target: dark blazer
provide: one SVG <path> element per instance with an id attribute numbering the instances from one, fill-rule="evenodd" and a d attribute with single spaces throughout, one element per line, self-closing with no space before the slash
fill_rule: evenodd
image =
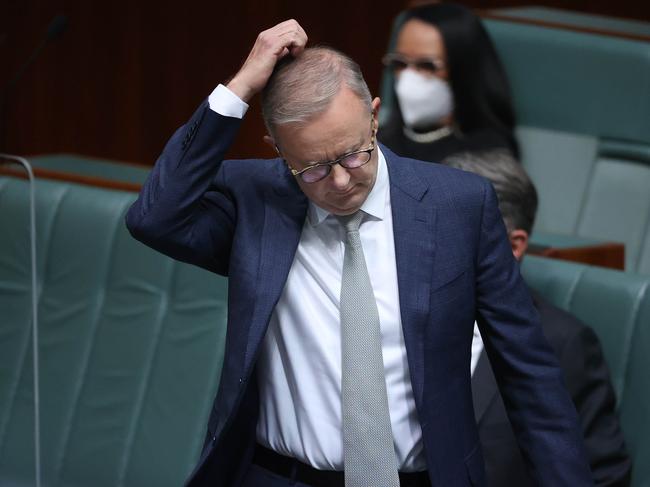
<path id="1" fill-rule="evenodd" d="M 616 412 L 616 398 L 610 379 L 610 375 L 597 337 L 593 331 L 570 314 L 556 307 L 534 294 L 533 299 L 539 313 L 544 333 L 559 359 L 568 390 L 577 409 L 583 431 L 586 448 L 596 487 L 629 487 L 631 479 L 631 461 L 626 451 L 624 439 Z M 483 449 L 488 485 L 495 486 L 515 485 L 519 487 L 535 486 L 527 472 L 494 377 L 487 355 L 482 352 L 471 381 L 480 441 Z"/>
<path id="2" fill-rule="evenodd" d="M 520 446 L 542 485 L 590 486 L 591 482 L 576 414 L 562 381 L 554 354 L 544 339 L 532 301 L 514 260 L 491 185 L 475 175 L 437 165 L 400 158 L 382 147 L 388 164 L 401 314 L 410 374 L 430 478 L 433 486 L 485 485 L 484 467 L 472 405 L 469 364 L 475 315 L 504 395 L 512 406 L 511 415 Z M 228 326 L 222 375 L 208 426 L 208 434 L 198 465 L 188 481 L 188 486 L 238 485 L 249 466 L 254 446 L 258 406 L 255 363 L 273 310 L 281 294 L 299 241 L 309 203 L 281 159 L 224 161 L 224 155 L 238 131 L 240 120 L 218 115 L 204 101 L 188 123 L 172 136 L 127 217 L 127 225 L 135 238 L 176 259 L 189 262 L 229 277 Z"/>

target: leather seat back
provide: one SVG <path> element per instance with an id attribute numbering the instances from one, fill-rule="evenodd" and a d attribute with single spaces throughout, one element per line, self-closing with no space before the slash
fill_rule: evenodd
<path id="1" fill-rule="evenodd" d="M 600 339 L 618 399 L 618 410 L 627 445 L 633 460 L 633 486 L 642 486 L 650 484 L 650 464 L 647 460 L 650 456 L 650 389 L 648 385 L 648 372 L 650 368 L 650 277 L 541 257 L 527 256 L 523 261 L 522 272 L 528 284 L 556 305 L 570 312 L 594 329 Z"/>
<path id="2" fill-rule="evenodd" d="M 73 184 L 39 180 L 37 184 L 38 285 L 42 478 L 48 486 L 180 486 L 197 459 L 221 369 L 226 326 L 227 280 L 162 256 L 133 239 L 124 225 L 124 214 L 137 195 L 133 193 L 101 189 Z M 34 485 L 33 400 L 27 182 L 17 179 L 0 177 L 0 392 L 0 485 Z"/>

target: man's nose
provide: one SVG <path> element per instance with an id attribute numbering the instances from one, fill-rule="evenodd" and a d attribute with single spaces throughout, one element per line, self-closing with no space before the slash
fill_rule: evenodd
<path id="1" fill-rule="evenodd" d="M 350 179 L 350 175 L 347 169 L 343 167 L 338 164 L 334 164 L 332 168 L 330 176 L 332 184 L 336 189 L 345 189 L 349 184 Z"/>

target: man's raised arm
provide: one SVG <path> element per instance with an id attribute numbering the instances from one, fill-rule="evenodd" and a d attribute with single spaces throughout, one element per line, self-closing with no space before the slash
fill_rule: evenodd
<path id="1" fill-rule="evenodd" d="M 214 272 L 226 275 L 236 220 L 236 206 L 229 192 L 226 171 L 222 170 L 222 161 L 237 133 L 249 100 L 264 88 L 278 60 L 287 55 L 298 56 L 303 50 L 307 41 L 306 33 L 295 20 L 288 20 L 260 33 L 243 66 L 225 87 L 221 85 L 198 108 L 187 123 L 178 129 L 169 140 L 143 187 L 138 198 L 126 214 L 126 224 L 132 235 L 147 245 L 176 259 L 198 265 Z"/>

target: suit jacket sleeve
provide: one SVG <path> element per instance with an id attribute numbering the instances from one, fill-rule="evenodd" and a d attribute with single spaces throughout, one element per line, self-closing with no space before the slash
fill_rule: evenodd
<path id="1" fill-rule="evenodd" d="M 564 385 L 562 374 L 555 356 L 544 336 L 530 295 L 520 275 L 518 265 L 514 259 L 492 187 L 486 182 L 482 219 L 481 237 L 477 254 L 476 271 L 477 320 L 515 435 L 531 476 L 539 485 L 566 486 L 584 486 L 593 484 L 583 445 L 577 414 Z"/>
<path id="2" fill-rule="evenodd" d="M 560 359 L 568 387 L 579 415 L 584 436 L 585 446 L 590 462 L 595 484 L 600 487 L 624 487 L 630 485 L 631 477 L 631 461 L 627 453 L 616 410 L 616 398 L 610 379 L 610 375 L 597 337 L 589 327 L 581 326 L 578 331 L 565 340 L 560 355 Z"/>
<path id="3" fill-rule="evenodd" d="M 177 130 L 168 142 L 143 187 L 138 198 L 126 214 L 126 225 L 134 237 L 149 246 L 176 259 L 200 266 L 223 275 L 227 275 L 230 251 L 235 227 L 236 209 L 233 199 L 228 191 L 226 171 L 222 166 L 224 156 L 239 128 L 241 119 L 222 116 L 211 110 L 206 100 L 195 112 L 189 122 Z"/>

